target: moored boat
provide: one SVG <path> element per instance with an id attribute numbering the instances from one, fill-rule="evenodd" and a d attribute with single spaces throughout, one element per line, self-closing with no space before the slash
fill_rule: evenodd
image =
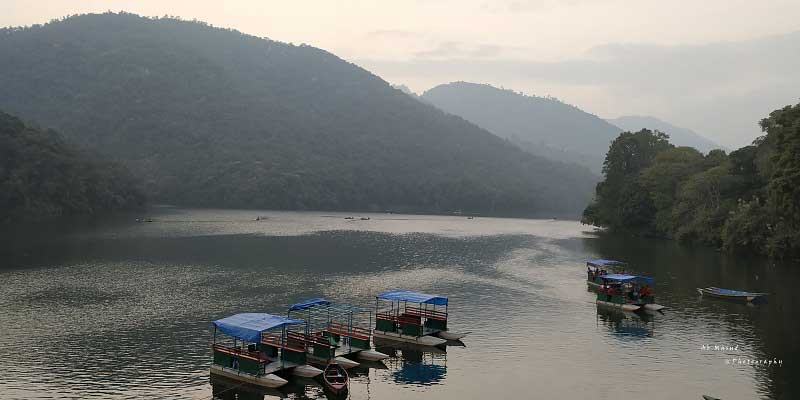
<path id="1" fill-rule="evenodd" d="M 769 293 L 752 292 L 742 291 L 712 287 L 708 287 L 704 288 L 697 288 L 697 291 L 702 295 L 733 300 L 749 302 L 753 302 L 766 297 Z"/>
<path id="2" fill-rule="evenodd" d="M 287 384 L 287 380 L 274 373 L 281 371 L 300 368 L 297 373 L 303 376 L 316 376 L 323 371 L 305 365 L 305 349 L 292 347 L 287 341 L 287 330 L 290 326 L 303 324 L 302 320 L 295 320 L 265 313 L 241 313 L 214 321 L 213 360 L 209 373 L 251 384 L 269 388 L 277 388 Z M 233 341 L 217 341 L 217 333 L 221 333 Z"/>
<path id="3" fill-rule="evenodd" d="M 323 365 L 335 362 L 345 369 L 349 369 L 359 366 L 359 362 L 342 356 L 371 361 L 379 361 L 389 356 L 371 349 L 371 332 L 369 328 L 372 318 L 372 314 L 370 310 L 321 298 L 313 298 L 290 306 L 286 316 L 306 320 L 306 332 L 302 335 L 293 334 L 292 337 L 305 344 L 310 352 L 309 356 L 316 364 Z"/>
<path id="4" fill-rule="evenodd" d="M 373 337 L 427 346 L 436 346 L 445 344 L 449 340 L 457 340 L 466 336 L 469 332 L 461 333 L 450 331 L 448 325 L 448 299 L 445 297 L 403 290 L 396 290 L 383 293 L 376 296 L 376 322 Z M 390 308 L 379 310 L 381 300 L 391 302 Z M 443 305 L 444 311 L 440 310 Z"/>
<path id="5" fill-rule="evenodd" d="M 327 365 L 322 375 L 323 381 L 325 388 L 336 394 L 342 394 L 348 391 L 349 379 L 348 374 L 344 368 L 335 362 Z"/>

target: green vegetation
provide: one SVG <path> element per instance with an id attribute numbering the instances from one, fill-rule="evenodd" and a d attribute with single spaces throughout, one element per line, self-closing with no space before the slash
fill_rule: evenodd
<path id="1" fill-rule="evenodd" d="M 0 223 L 12 220 L 30 219 L 79 214 L 92 214 L 141 206 L 144 202 L 144 195 L 137 189 L 133 180 L 124 168 L 112 163 L 102 161 L 76 150 L 64 142 L 56 132 L 39 130 L 24 125 L 22 121 L 0 111 Z"/>
<path id="2" fill-rule="evenodd" d="M 39 26 L 0 30 L 0 108 L 58 130 L 73 142 L 121 162 L 145 182 L 145 190 L 153 201 L 189 206 L 289 209 L 345 209 L 438 212 L 456 211 L 497 214 L 578 216 L 590 199 L 595 177 L 583 168 L 536 157 L 474 125 L 407 96 L 375 75 L 320 49 L 277 42 L 194 22 L 111 13 L 76 16 Z"/>
<path id="3" fill-rule="evenodd" d="M 585 209 L 583 222 L 624 232 L 702 242 L 732 250 L 744 249 L 777 257 L 800 258 L 800 104 L 775 111 L 759 123 L 766 134 L 750 145 L 727 154 L 720 150 L 713 150 L 705 155 L 692 148 L 672 146 L 664 133 L 645 130 L 623 133 L 611 144 L 603 169 L 605 180 L 597 185 L 595 202 Z"/>

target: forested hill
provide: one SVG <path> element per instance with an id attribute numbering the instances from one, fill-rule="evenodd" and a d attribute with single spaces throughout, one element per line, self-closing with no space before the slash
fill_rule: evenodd
<path id="1" fill-rule="evenodd" d="M 800 104 L 777 109 L 760 123 L 765 134 L 750 145 L 727 154 L 721 150 L 714 150 L 705 155 L 690 147 L 674 147 L 663 133 L 646 130 L 622 133 L 612 144 L 605 160 L 604 181 L 597 185 L 596 201 L 584 211 L 584 222 L 620 231 L 702 242 L 732 250 L 744 249 L 773 256 L 800 259 Z"/>
<path id="2" fill-rule="evenodd" d="M 195 206 L 258 207 L 285 209 L 359 209 L 442 212 L 453 211 L 516 214 L 554 213 L 578 215 L 591 197 L 593 177 L 583 169 L 534 157 L 484 130 L 413 99 L 372 74 L 325 51 L 310 46 L 285 44 L 195 22 L 112 13 L 76 16 L 40 26 L 0 30 L 0 107 L 59 130 L 71 139 L 123 162 L 146 181 L 146 189 L 156 201 Z"/>
<path id="3" fill-rule="evenodd" d="M 599 173 L 602 166 L 604 154 L 613 139 L 621 132 L 619 128 L 596 116 L 552 98 L 529 96 L 509 90 L 500 89 L 489 85 L 464 82 L 455 82 L 434 87 L 423 94 L 421 98 L 445 111 L 462 117 L 502 137 L 507 138 L 529 152 L 553 159 L 577 163 L 586 166 Z"/>
<path id="4" fill-rule="evenodd" d="M 98 160 L 90 155 L 78 151 L 66 143 L 56 132 L 39 130 L 27 126 L 17 118 L 0 111 L 0 223 L 16 220 L 96 213 L 138 207 L 144 205 L 144 196 L 126 170 L 118 165 Z"/>

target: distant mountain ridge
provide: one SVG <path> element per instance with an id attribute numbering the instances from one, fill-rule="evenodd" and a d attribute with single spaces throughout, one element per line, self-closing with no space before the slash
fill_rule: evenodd
<path id="1" fill-rule="evenodd" d="M 606 121 L 619 127 L 626 131 L 636 132 L 642 129 L 658 130 L 668 134 L 670 137 L 670 142 L 678 146 L 686 146 L 695 148 L 703 153 L 707 153 L 711 150 L 716 149 L 726 149 L 720 145 L 690 129 L 679 127 L 652 116 L 632 116 L 623 116 L 612 119 L 606 119 Z"/>
<path id="2" fill-rule="evenodd" d="M 146 189 L 155 201 L 194 206 L 271 208 L 278 209 L 356 209 L 431 212 L 461 211 L 478 213 L 578 215 L 590 199 L 595 178 L 585 169 L 533 156 L 470 123 L 410 98 L 374 75 L 323 50 L 267 40 L 197 22 L 145 18 L 126 13 L 76 16 L 39 26 L 0 30 L 0 107 L 58 130 L 70 139 L 124 163 L 145 182 Z"/>
<path id="3" fill-rule="evenodd" d="M 423 93 L 422 98 L 445 111 L 462 117 L 500 136 L 508 139 L 527 151 L 554 160 L 577 163 L 599 173 L 605 153 L 613 139 L 621 132 L 619 128 L 596 116 L 552 98 L 532 96 L 494 87 L 490 85 L 465 82 L 454 82 L 437 86 Z"/>

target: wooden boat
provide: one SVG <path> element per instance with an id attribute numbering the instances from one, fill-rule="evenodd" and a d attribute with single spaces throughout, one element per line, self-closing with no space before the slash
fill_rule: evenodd
<path id="1" fill-rule="evenodd" d="M 340 394 L 344 393 L 348 390 L 349 380 L 348 374 L 344 368 L 337 363 L 330 363 L 325 369 L 322 375 L 324 386 L 334 394 Z"/>
<path id="2" fill-rule="evenodd" d="M 768 293 L 764 293 L 740 291 L 728 289 L 724 289 L 715 287 L 707 287 L 705 288 L 697 288 L 698 294 L 720 298 L 750 302 L 755 301 L 768 295 Z"/>
<path id="3" fill-rule="evenodd" d="M 721 400 L 721 399 L 707 395 L 702 395 L 702 398 L 705 400 Z"/>

